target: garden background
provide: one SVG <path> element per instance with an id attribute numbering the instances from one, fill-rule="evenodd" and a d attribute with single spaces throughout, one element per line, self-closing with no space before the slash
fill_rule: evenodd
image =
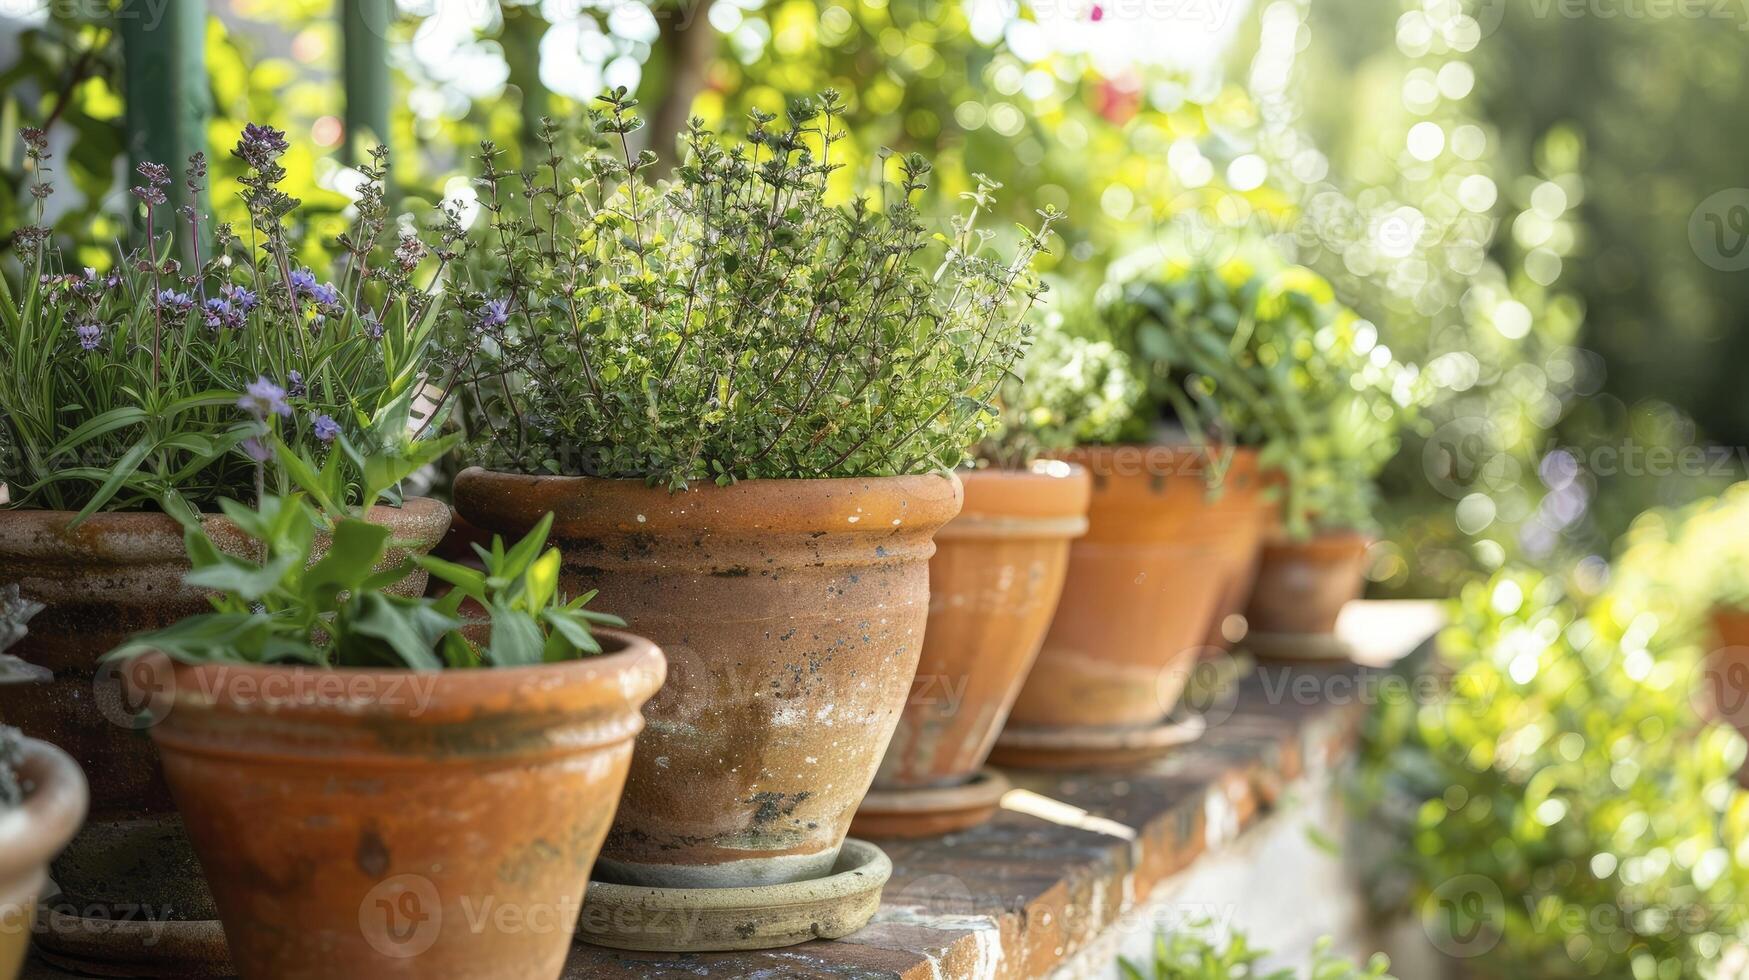
<path id="1" fill-rule="evenodd" d="M 395 200 L 412 221 L 429 221 L 444 200 L 474 201 L 470 161 L 485 138 L 522 157 L 543 118 L 576 115 L 605 87 L 626 86 L 643 102 L 646 144 L 667 153 L 690 113 L 714 125 L 832 87 L 848 99 L 843 184 L 887 163 L 881 148 L 927 153 L 936 164 L 926 209 L 945 218 L 979 173 L 999 182 L 1013 222 L 1051 204 L 1068 213 L 1047 266 L 1055 312 L 1069 318 L 1125 273 L 1177 259 L 1247 262 L 1267 253 L 1310 267 L 1375 327 L 1377 344 L 1419 366 L 1436 394 L 1384 479 L 1386 544 L 1375 551 L 1373 594 L 1445 598 L 1472 593 L 1456 669 L 1507 693 L 1377 720 L 1372 791 L 1389 782 L 1421 801 L 1498 793 L 1472 841 L 1403 830 L 1413 894 L 1429 895 L 1453 873 L 1478 873 L 1567 902 L 1614 901 L 1635 888 L 1671 902 L 1723 896 L 1734 910 L 1695 936 L 1650 923 L 1600 937 L 1529 930 L 1504 948 L 1525 975 L 1689 976 L 1693 963 L 1716 964 L 1748 916 L 1733 903 L 1745 861 L 1726 874 L 1680 846 L 1694 826 L 1742 819 L 1720 770 L 1692 771 L 1667 732 L 1691 723 L 1692 615 L 1674 572 L 1719 535 L 1676 530 L 1695 503 L 1744 478 L 1749 427 L 1740 371 L 1749 358 L 1749 202 L 1738 101 L 1749 67 L 1749 3 L 1602 0 L 708 0 L 654 5 L 624 0 L 210 0 L 0 0 L 0 249 L 32 212 L 20 127 L 45 126 L 62 188 L 46 205 L 69 265 L 110 266 L 125 239 L 132 165 L 207 151 L 220 184 L 240 168 L 224 152 L 247 119 L 290 131 L 287 190 L 326 216 L 298 246 L 312 265 L 329 255 L 362 179 L 354 164 L 379 140 L 395 153 Z M 1549 617 L 1563 636 L 1576 619 L 1597 619 L 1603 653 L 1545 642 L 1528 672 L 1497 651 L 1521 635 L 1545 636 Z M 1660 814 L 1636 834 L 1616 798 Z M 1466 768 L 1441 759 L 1440 732 L 1460 740 Z M 1583 667 L 1580 682 L 1556 669 L 1569 654 Z"/>

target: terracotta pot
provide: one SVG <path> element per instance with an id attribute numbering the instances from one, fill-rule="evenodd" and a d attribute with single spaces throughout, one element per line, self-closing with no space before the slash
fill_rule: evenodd
<path id="1" fill-rule="evenodd" d="M 1256 585 L 1245 613 L 1250 630 L 1255 633 L 1299 635 L 1328 635 L 1334 632 L 1338 616 L 1347 602 L 1360 598 L 1364 590 L 1369 537 L 1355 530 L 1323 531 L 1304 541 L 1277 535 L 1265 543 Z"/>
<path id="2" fill-rule="evenodd" d="M 963 511 L 936 534 L 937 550 L 930 563 L 930 611 L 916 683 L 873 785 L 881 790 L 952 786 L 968 783 L 984 764 L 1039 650 L 1062 591 L 1071 541 L 1086 532 L 1091 480 L 1085 468 L 1048 461 L 1025 471 L 973 471 L 960 474 L 966 491 Z"/>
<path id="3" fill-rule="evenodd" d="M 28 635 L 8 652 L 53 673 L 48 682 L 0 685 L 0 720 L 68 751 L 86 771 L 91 785 L 91 820 L 54 865 L 54 879 L 73 908 L 157 919 L 212 919 L 214 910 L 166 787 L 141 710 L 146 706 L 125 692 L 117 670 L 97 667 L 98 659 L 134 632 L 159 628 L 210 608 L 203 592 L 182 584 L 187 568 L 181 526 L 163 513 L 97 514 L 70 531 L 66 512 L 0 510 L 0 577 L 17 582 L 25 596 L 46 606 L 30 623 Z M 390 524 L 410 550 L 426 551 L 445 533 L 449 510 L 437 501 L 412 497 L 402 509 L 377 507 L 371 518 Z M 206 526 L 221 547 L 241 550 L 246 541 L 228 520 L 212 516 Z M 416 572 L 400 589 L 410 595 L 424 590 L 425 574 Z M 134 677 L 140 690 L 150 690 L 157 681 L 144 675 Z"/>
<path id="4" fill-rule="evenodd" d="M 1228 547 L 1222 550 L 1225 584 L 1204 644 L 1210 651 L 1225 652 L 1233 647 L 1235 633 L 1229 632 L 1235 618 L 1243 614 L 1250 599 L 1258 573 L 1264 541 L 1280 521 L 1280 504 L 1269 491 L 1280 482 L 1280 472 L 1262 470 L 1254 449 L 1235 449 L 1221 478 L 1219 496 L 1210 501 L 1211 518 L 1229 529 Z"/>
<path id="5" fill-rule="evenodd" d="M 675 888 L 763 885 L 815 879 L 830 873 L 858 802 L 866 792 L 900 715 L 916 670 L 928 608 L 928 565 L 934 532 L 960 511 L 960 481 L 936 475 L 862 479 L 748 481 L 675 493 L 635 481 L 498 474 L 470 468 L 455 480 L 456 507 L 472 524 L 492 532 L 519 533 L 550 510 L 556 515 L 552 534 L 564 551 L 563 582 L 568 589 L 600 588 L 594 607 L 618 614 L 662 646 L 671 660 L 670 681 L 650 703 L 624 798 L 596 871 L 601 880 Z"/>
<path id="6" fill-rule="evenodd" d="M 1188 448 L 1120 446 L 1083 448 L 1065 456 L 1090 470 L 1093 481 L 1088 534 L 1073 543 L 1064 594 L 1036 662 L 1011 714 L 1009 724 L 1033 727 L 1157 726 L 1177 702 L 1253 532 L 1249 520 L 1231 520 L 1232 509 L 1211 501 L 1204 453 Z"/>
<path id="7" fill-rule="evenodd" d="M 85 778 L 72 758 L 47 742 L 25 739 L 18 776 L 26 794 L 21 806 L 0 811 L 0 980 L 17 978 L 28 945 L 35 904 L 46 883 L 49 862 L 71 839 L 85 816 L 89 796 Z"/>
<path id="8" fill-rule="evenodd" d="M 1707 702 L 1702 709 L 1714 719 L 1732 726 L 1749 737 L 1749 610 L 1723 606 L 1713 608 L 1710 616 L 1713 633 L 1713 641 L 1704 663 Z M 1738 774 L 1739 783 L 1749 788 L 1749 761 L 1745 761 Z"/>
<path id="9" fill-rule="evenodd" d="M 665 664 L 659 649 L 638 637 L 603 631 L 605 656 L 525 668 L 429 672 L 216 665 L 176 666 L 169 710 L 152 733 L 220 912 L 238 975 L 246 980 L 371 980 L 389 976 L 558 978 L 563 968 L 588 878 L 623 784 L 644 701 L 661 685 Z"/>

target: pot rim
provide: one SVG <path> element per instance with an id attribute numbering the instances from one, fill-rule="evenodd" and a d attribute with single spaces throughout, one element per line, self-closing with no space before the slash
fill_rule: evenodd
<path id="1" fill-rule="evenodd" d="M 1085 444 L 1052 454 L 1051 458 L 1077 463 L 1087 468 L 1095 480 L 1161 478 L 1192 478 L 1207 482 L 1212 462 L 1225 462 L 1223 482 L 1236 481 L 1250 488 L 1259 487 L 1278 477 L 1278 471 L 1263 468 L 1258 448 L 1212 444 L 1200 446 L 1189 443 L 1120 443 L 1116 444 Z"/>
<path id="2" fill-rule="evenodd" d="M 749 479 L 722 486 L 701 481 L 680 492 L 637 479 L 516 473 L 470 466 L 455 477 L 455 508 L 475 526 L 490 531 L 524 531 L 552 510 L 557 534 L 587 533 L 596 529 L 650 534 L 713 531 L 827 530 L 838 533 L 890 535 L 900 526 L 911 530 L 939 528 L 958 513 L 963 502 L 963 486 L 957 473 L 945 472 L 892 476 L 809 479 Z M 599 506 L 604 500 L 614 501 L 612 508 Z"/>
<path id="3" fill-rule="evenodd" d="M 1077 538 L 1086 533 L 1092 492 L 1092 476 L 1084 466 L 1059 460 L 1040 460 L 1025 469 L 981 469 L 962 473 L 966 502 L 959 515 L 935 533 L 937 541 L 964 539 L 1046 540 Z"/>
<path id="4" fill-rule="evenodd" d="M 961 468 L 955 471 L 962 481 L 975 480 L 1024 482 L 1055 485 L 1068 480 L 1080 479 L 1089 472 L 1084 465 L 1068 460 L 1051 457 L 1042 457 L 1023 467 L 991 467 Z"/>
<path id="5" fill-rule="evenodd" d="M 315 667 L 297 664 L 191 663 L 171 662 L 176 678 L 170 718 L 183 706 L 197 706 L 216 713 L 316 720 L 326 717 L 389 719 L 423 717 L 437 723 L 452 717 L 469 717 L 495 698 L 521 698 L 531 715 L 538 706 L 531 696 L 618 678 L 614 697 L 637 707 L 657 691 L 666 675 L 666 657 L 653 641 L 621 630 L 598 628 L 592 631 L 603 642 L 604 653 L 567 661 L 511 667 L 427 671 L 350 667 Z M 318 687 L 265 702 L 274 696 L 262 687 L 263 682 L 290 675 L 311 678 L 332 677 L 344 682 L 390 683 L 416 677 L 434 679 L 426 704 L 388 703 L 367 699 L 339 703 Z M 239 678 L 254 686 L 246 704 L 237 701 Z"/>
<path id="6" fill-rule="evenodd" d="M 52 744 L 35 739 L 23 738 L 23 760 L 17 772 L 21 782 L 31 787 L 21 806 L 0 812 L 0 884 L 14 879 L 48 863 L 72 838 L 81 826 L 88 808 L 89 794 L 86 778 L 77 763 L 65 752 Z"/>
<path id="7" fill-rule="evenodd" d="M 133 564 L 153 564 L 184 559 L 182 526 L 169 514 L 157 511 L 98 512 L 90 516 L 76 528 L 68 528 L 77 511 L 0 508 L 0 555 L 27 558 L 62 558 L 87 555 L 90 559 Z M 384 522 L 397 530 L 442 522 L 442 529 L 433 534 L 419 536 L 417 540 L 439 540 L 448 527 L 449 505 L 430 497 L 408 496 L 399 508 L 380 503 L 372 506 L 370 516 L 384 515 Z M 202 512 L 203 524 L 218 529 L 234 529 L 234 524 L 220 513 Z"/>

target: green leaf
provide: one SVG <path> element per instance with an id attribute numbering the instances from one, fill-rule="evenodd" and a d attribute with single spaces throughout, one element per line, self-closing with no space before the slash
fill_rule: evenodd
<path id="1" fill-rule="evenodd" d="M 345 620 L 347 628 L 361 636 L 373 638 L 387 646 L 407 668 L 414 670 L 437 670 L 444 667 L 435 650 L 443 635 L 461 624 L 416 600 L 400 600 L 378 593 L 368 593 L 356 598 L 356 611 Z"/>
<path id="2" fill-rule="evenodd" d="M 561 637 L 574 649 L 583 653 L 597 655 L 602 652 L 602 648 L 589 629 L 587 621 L 576 615 L 563 610 L 548 609 L 541 613 L 541 618 L 553 631 L 556 637 Z M 560 659 L 548 656 L 548 660 Z"/>
<path id="3" fill-rule="evenodd" d="M 134 445 L 110 470 L 107 477 L 89 502 L 83 507 L 70 524 L 75 527 L 109 502 L 138 469 L 150 450 L 149 444 L 143 440 Z"/>
<path id="4" fill-rule="evenodd" d="M 376 566 L 384 559 L 392 533 L 388 527 L 356 519 L 343 519 L 334 526 L 327 553 L 304 573 L 305 596 L 321 595 L 321 606 L 331 605 L 337 593 L 360 589 L 371 577 Z"/>
<path id="5" fill-rule="evenodd" d="M 528 613 L 507 607 L 502 602 L 491 605 L 491 628 L 490 641 L 485 651 L 485 658 L 495 666 L 504 667 L 533 665 L 543 662 L 545 639 L 537 623 Z"/>
<path id="6" fill-rule="evenodd" d="M 264 564 L 255 565 L 227 555 L 217 555 L 217 561 L 192 570 L 184 576 L 185 583 L 192 586 L 230 593 L 246 601 L 252 602 L 260 599 L 282 584 L 290 571 L 301 566 L 304 556 L 294 552 L 278 553 Z"/>
<path id="7" fill-rule="evenodd" d="M 145 422 L 149 417 L 145 411 L 135 406 L 122 406 L 103 413 L 87 421 L 75 429 L 49 450 L 47 456 L 57 457 L 67 454 L 90 441 L 124 427 Z"/>

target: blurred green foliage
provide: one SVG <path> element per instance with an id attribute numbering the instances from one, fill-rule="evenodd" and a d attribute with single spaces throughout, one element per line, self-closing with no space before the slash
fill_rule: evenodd
<path id="1" fill-rule="evenodd" d="M 1634 589 L 1614 590 L 1590 602 L 1576 601 L 1565 582 L 1528 571 L 1508 571 L 1467 586 L 1433 664 L 1410 664 L 1403 669 L 1430 668 L 1446 679 L 1444 696 L 1426 701 L 1395 698 L 1370 716 L 1358 787 L 1376 901 L 1416 912 L 1437 949 L 1466 961 L 1475 975 L 1527 980 L 1598 977 L 1664 980 L 1708 976 L 1749 924 L 1738 898 L 1749 884 L 1749 799 L 1737 790 L 1734 774 L 1744 755 L 1744 741 L 1727 728 L 1705 725 L 1696 713 L 1698 649 L 1663 627 Z"/>
<path id="2" fill-rule="evenodd" d="M 1315 980 L 1395 980 L 1387 971 L 1390 964 L 1382 954 L 1375 954 L 1363 968 L 1334 954 L 1329 938 L 1321 938 L 1313 949 L 1309 973 L 1291 969 L 1265 970 L 1260 964 L 1270 953 L 1251 944 L 1242 933 L 1235 933 L 1220 941 L 1210 935 L 1207 927 L 1176 931 L 1156 937 L 1152 960 L 1138 965 L 1124 958 L 1118 964 L 1123 980 L 1295 980 L 1303 975 Z"/>
<path id="3" fill-rule="evenodd" d="M 1215 265 L 1169 264 L 1164 270 L 1129 281 L 1102 309 L 1101 319 L 1141 366 L 1156 404 L 1197 443 L 1220 443 L 1257 449 L 1260 465 L 1282 475 L 1282 513 L 1287 533 L 1304 538 L 1317 528 L 1374 530 L 1377 472 L 1397 454 L 1399 429 L 1413 420 L 1424 394 L 1417 369 L 1398 363 L 1372 324 L 1336 302 L 1329 282 L 1304 267 L 1275 265 L 1259 268 L 1241 258 Z M 1146 435 L 1146 426 L 1133 426 L 1138 437 Z"/>

